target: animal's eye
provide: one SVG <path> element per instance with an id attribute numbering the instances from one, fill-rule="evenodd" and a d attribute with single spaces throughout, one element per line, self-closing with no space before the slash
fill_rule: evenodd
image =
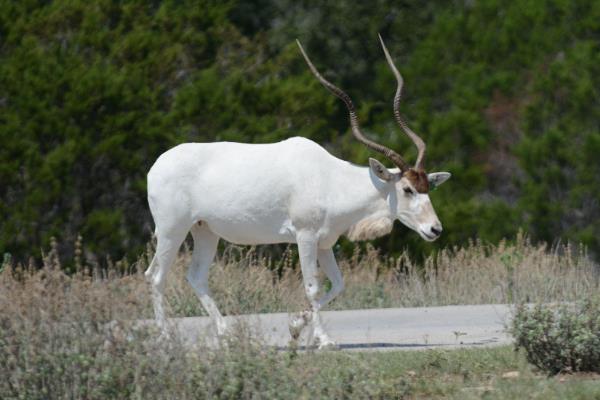
<path id="1" fill-rule="evenodd" d="M 403 189 L 405 193 L 410 195 L 414 194 L 414 192 L 410 187 L 406 187 Z"/>

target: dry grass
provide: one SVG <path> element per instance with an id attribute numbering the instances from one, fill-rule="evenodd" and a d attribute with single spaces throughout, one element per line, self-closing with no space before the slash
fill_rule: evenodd
<path id="1" fill-rule="evenodd" d="M 545 244 L 533 245 L 522 235 L 514 244 L 485 245 L 475 242 L 465 247 L 445 250 L 425 260 L 424 265 L 417 265 L 405 255 L 395 258 L 386 258 L 369 246 L 364 254 L 357 250 L 351 258 L 338 260 L 345 282 L 345 289 L 328 309 L 346 309 L 502 303 L 571 301 L 584 298 L 597 290 L 600 278 L 598 267 L 582 252 L 574 252 L 572 246 L 566 245 L 549 249 Z M 266 312 L 287 312 L 300 310 L 307 305 L 296 259 L 287 251 L 280 261 L 257 257 L 255 249 L 235 251 L 231 249 L 221 256 L 211 271 L 211 287 L 217 303 L 224 313 L 231 314 Z M 168 294 L 172 315 L 190 316 L 203 314 L 203 310 L 185 279 L 185 274 L 192 254 L 187 250 L 182 252 L 169 277 Z M 280 278 L 273 270 L 283 270 Z M 325 289 L 329 285 L 323 277 Z"/>
<path id="2" fill-rule="evenodd" d="M 121 274 L 116 266 L 107 273 L 95 270 L 77 258 L 74 263 L 78 272 L 66 275 L 54 249 L 45 257 L 43 269 L 17 267 L 4 263 L 0 272 L 0 390 L 0 398 L 272 398 L 323 397 L 388 398 L 392 393 L 405 392 L 429 393 L 430 388 L 399 378 L 396 363 L 381 376 L 378 359 L 370 356 L 338 355 L 331 359 L 313 355 L 278 354 L 243 335 L 227 339 L 220 351 L 203 347 L 191 352 L 174 341 L 170 343 L 155 342 L 156 332 L 135 328 L 132 323 L 136 319 L 152 317 L 149 289 L 141 273 Z M 533 246 L 521 237 L 515 245 L 484 246 L 475 242 L 464 248 L 444 251 L 420 268 L 404 256 L 397 259 L 384 258 L 372 249 L 340 261 L 346 280 L 346 290 L 331 308 L 353 308 L 527 301 L 561 301 L 584 297 L 598 290 L 593 263 L 583 255 L 564 247 L 549 250 L 543 246 Z M 306 306 L 296 259 L 288 251 L 279 261 L 258 257 L 257 251 L 229 248 L 217 261 L 211 275 L 211 285 L 218 304 L 228 314 L 276 311 L 296 311 Z M 191 253 L 184 249 L 170 275 L 167 298 L 171 306 L 170 316 L 202 314 L 200 306 L 184 277 Z M 440 393 L 457 393 L 457 383 L 452 383 Z M 424 371 L 430 368 L 426 361 Z"/>
<path id="3" fill-rule="evenodd" d="M 352 257 L 338 260 L 345 280 L 345 289 L 328 309 L 348 309 L 473 304 L 575 301 L 597 292 L 600 281 L 600 269 L 583 251 L 574 251 L 570 244 L 549 248 L 543 244 L 534 245 L 521 235 L 514 243 L 501 242 L 497 245 L 484 245 L 475 241 L 462 248 L 446 249 L 426 259 L 423 265 L 417 265 L 405 254 L 395 258 L 384 257 L 369 245 L 364 253 L 357 248 Z M 119 264 L 103 272 L 75 259 L 76 274 L 64 275 L 56 251 L 52 250 L 45 256 L 43 269 L 16 267 L 7 264 L 2 267 L 2 297 L 13 307 L 27 307 L 38 295 L 45 298 L 48 284 L 66 286 L 62 296 L 48 296 L 49 303 L 55 302 L 51 312 L 63 315 L 71 309 L 82 309 L 72 301 L 84 301 L 86 310 L 103 319 L 128 318 L 152 318 L 152 312 L 148 286 L 142 273 L 152 255 L 152 247 L 138 262 L 136 273 L 125 273 Z M 261 256 L 256 249 L 230 246 L 217 259 L 211 270 L 210 285 L 214 298 L 225 315 L 272 312 L 294 312 L 307 307 L 297 256 L 289 249 L 277 260 Z M 170 316 L 186 316 L 203 315 L 204 311 L 184 276 L 192 259 L 190 249 L 184 247 L 168 276 L 166 297 L 170 308 Z M 85 295 L 81 300 L 68 294 L 79 289 Z M 327 279 L 322 276 L 323 290 L 330 288 Z M 21 292 L 27 295 L 22 298 L 17 295 Z"/>

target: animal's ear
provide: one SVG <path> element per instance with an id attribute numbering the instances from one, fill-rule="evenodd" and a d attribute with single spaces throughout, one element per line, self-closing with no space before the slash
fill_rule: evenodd
<path id="1" fill-rule="evenodd" d="M 451 177 L 451 174 L 448 172 L 434 172 L 436 173 L 432 173 L 428 174 L 428 178 L 430 189 L 431 190 L 435 189 L 435 188 L 443 183 Z"/>
<path id="2" fill-rule="evenodd" d="M 393 175 L 382 163 L 375 159 L 369 157 L 369 161 L 370 167 L 374 174 L 379 178 L 385 181 L 389 181 L 393 179 Z"/>

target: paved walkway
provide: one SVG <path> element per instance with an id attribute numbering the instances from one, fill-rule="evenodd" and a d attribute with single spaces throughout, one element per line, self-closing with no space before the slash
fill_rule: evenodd
<path id="1" fill-rule="evenodd" d="M 505 331 L 510 321 L 511 309 L 506 305 L 463 305 L 455 306 L 332 311 L 322 312 L 322 320 L 330 336 L 337 341 L 341 349 L 354 350 L 374 350 L 448 348 L 472 347 L 502 345 L 511 343 L 511 338 Z M 288 328 L 289 313 L 274 313 L 225 317 L 230 325 L 240 322 L 262 336 L 267 344 L 282 348 L 288 346 L 290 339 Z M 192 317 L 171 319 L 187 343 L 197 343 L 207 337 L 214 337 L 214 330 L 207 317 Z M 300 345 L 306 344 L 306 337 L 301 337 Z"/>

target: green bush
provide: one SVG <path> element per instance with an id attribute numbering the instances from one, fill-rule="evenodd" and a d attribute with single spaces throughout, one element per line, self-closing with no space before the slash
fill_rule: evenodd
<path id="1" fill-rule="evenodd" d="M 525 349 L 528 361 L 539 368 L 552 374 L 563 372 L 600 372 L 600 296 L 574 304 L 555 307 L 548 305 L 537 305 L 533 310 L 522 304 L 517 308 L 512 328 L 512 333 L 516 339 L 515 347 Z"/>
<path id="2" fill-rule="evenodd" d="M 195 0 L 149 2 L 140 0 L 59 0 L 51 1 L 0 1 L 0 254 L 10 253 L 16 261 L 41 260 L 40 250 L 55 236 L 61 241 L 60 253 L 71 258 L 76 237 L 81 234 L 86 240 L 82 253 L 85 259 L 106 265 L 100 256 L 107 254 L 114 260 L 138 258 L 154 229 L 146 200 L 146 173 L 158 155 L 178 143 L 220 141 L 271 142 L 294 136 L 310 137 L 344 160 L 364 165 L 373 154 L 351 137 L 345 107 L 313 78 L 293 41 L 299 37 L 323 73 L 349 92 L 355 101 L 365 134 L 415 160 L 414 147 L 393 120 L 391 103 L 395 82 L 376 40 L 381 32 L 406 81 L 402 111 L 411 127 L 427 140 L 427 168 L 449 170 L 453 181 L 431 194 L 445 228 L 443 236 L 433 246 L 399 224 L 392 233 L 375 243 L 386 253 L 398 255 L 406 248 L 424 258 L 441 247 L 461 245 L 473 237 L 496 244 L 502 237 L 514 237 L 521 226 L 535 239 L 552 243 L 558 238 L 585 244 L 596 258 L 600 253 L 600 175 L 598 171 L 600 144 L 598 89 L 600 85 L 600 3 L 586 0 L 529 0 L 472 2 L 378 0 L 364 3 L 337 1 L 319 3 L 302 0 L 225 1 Z M 354 245 L 341 241 L 341 249 L 350 253 Z"/>

